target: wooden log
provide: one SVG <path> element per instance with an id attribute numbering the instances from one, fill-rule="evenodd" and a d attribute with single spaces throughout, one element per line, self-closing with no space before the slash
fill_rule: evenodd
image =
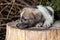
<path id="1" fill-rule="evenodd" d="M 16 26 L 17 22 L 11 22 L 13 23 L 8 23 L 7 26 L 6 30 L 7 28 L 6 35 L 6 40 L 60 40 L 60 29 L 56 29 L 57 27 L 55 29 L 43 30 L 38 30 L 40 29 L 36 30 L 37 29 L 34 30 L 30 29 L 32 30 L 26 29 L 18 29 Z M 59 23 L 58 26 L 59 25 L 60 25 Z M 55 25 L 56 25 L 56 24 L 55 23 Z M 60 27 L 60 26 L 59 26 L 59 27 Z"/>

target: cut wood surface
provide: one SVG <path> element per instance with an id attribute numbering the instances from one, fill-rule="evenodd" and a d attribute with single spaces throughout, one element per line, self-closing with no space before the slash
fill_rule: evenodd
<path id="1" fill-rule="evenodd" d="M 60 29 L 60 20 L 57 21 L 52 25 L 53 26 L 48 29 Z M 12 22 L 11 22 L 7 24 L 7 26 L 11 26 L 12 27 L 17 28 L 16 25 L 18 22 L 19 24 L 19 20 L 16 21 Z M 32 30 L 41 30 L 41 28 L 37 27 L 32 27 L 30 28 L 25 28 L 29 30 L 31 29 Z"/>
<path id="2" fill-rule="evenodd" d="M 55 24 L 53 25 L 54 26 L 47 30 L 36 29 L 36 28 L 35 29 L 34 28 L 30 28 L 30 29 L 19 29 L 16 27 L 16 24 L 18 23 L 18 21 L 15 22 L 8 23 L 6 29 L 8 30 L 6 31 L 6 40 L 60 40 L 60 21 L 56 21 Z M 34 30 L 33 29 L 34 29 Z"/>

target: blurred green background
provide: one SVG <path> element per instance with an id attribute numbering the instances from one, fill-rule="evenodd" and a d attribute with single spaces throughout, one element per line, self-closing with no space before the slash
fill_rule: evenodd
<path id="1" fill-rule="evenodd" d="M 54 18 L 60 20 L 60 0 L 39 0 L 39 4 L 41 4 L 45 6 L 51 6 L 54 10 L 55 11 L 54 14 Z"/>
<path id="2" fill-rule="evenodd" d="M 40 2 L 40 4 L 45 5 L 47 5 L 53 7 L 55 11 L 56 9 L 56 11 L 60 10 L 60 0 L 39 0 Z"/>

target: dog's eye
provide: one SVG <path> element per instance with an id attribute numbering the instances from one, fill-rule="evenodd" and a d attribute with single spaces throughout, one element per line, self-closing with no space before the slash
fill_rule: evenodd
<path id="1" fill-rule="evenodd" d="M 28 19 L 23 19 L 26 21 Z"/>
<path id="2" fill-rule="evenodd" d="M 29 19 L 23 18 L 25 22 L 26 21 Z"/>
<path id="3" fill-rule="evenodd" d="M 23 17 L 22 17 L 21 21 L 23 22 L 27 22 L 29 20 L 27 19 Z"/>
<path id="4" fill-rule="evenodd" d="M 24 17 L 24 21 L 27 21 L 29 19 L 25 19 Z"/>

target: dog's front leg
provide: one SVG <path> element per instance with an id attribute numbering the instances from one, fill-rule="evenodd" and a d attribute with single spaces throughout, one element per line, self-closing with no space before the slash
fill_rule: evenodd
<path id="1" fill-rule="evenodd" d="M 40 29 L 44 29 L 44 27 L 42 27 L 42 24 L 44 23 L 40 22 L 38 23 L 37 23 L 35 27 Z"/>
<path id="2" fill-rule="evenodd" d="M 48 18 L 47 17 L 43 25 L 44 28 L 48 28 L 51 27 L 52 23 L 53 25 L 53 20 L 54 20 L 52 16 Z"/>

